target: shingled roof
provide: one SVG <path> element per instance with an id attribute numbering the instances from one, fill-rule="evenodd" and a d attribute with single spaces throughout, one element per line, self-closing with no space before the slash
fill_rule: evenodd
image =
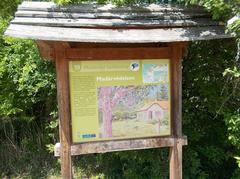
<path id="1" fill-rule="evenodd" d="M 148 103 L 143 106 L 142 108 L 137 111 L 137 112 L 146 111 L 147 110 L 155 104 L 161 107 L 162 109 L 167 110 L 169 107 L 169 101 L 155 101 Z"/>
<path id="2" fill-rule="evenodd" d="M 209 39 L 226 38 L 232 37 L 228 34 L 224 33 L 224 24 L 212 20 L 210 14 L 199 7 L 193 7 L 189 8 L 163 4 L 159 5 L 154 4 L 129 7 L 118 7 L 110 5 L 85 4 L 74 6 L 58 6 L 51 2 L 23 2 L 18 8 L 14 18 L 5 33 L 5 35 L 16 37 L 40 40 L 79 42 L 135 43 L 170 42 L 184 41 L 205 40 Z"/>

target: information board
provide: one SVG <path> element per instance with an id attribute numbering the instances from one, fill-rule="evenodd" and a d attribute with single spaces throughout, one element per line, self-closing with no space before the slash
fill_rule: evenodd
<path id="1" fill-rule="evenodd" d="M 170 67 L 168 59 L 150 60 L 127 60 L 85 61 L 69 61 L 70 94 L 72 131 L 72 137 L 73 143 L 104 140 L 108 140 L 145 137 L 170 135 Z"/>

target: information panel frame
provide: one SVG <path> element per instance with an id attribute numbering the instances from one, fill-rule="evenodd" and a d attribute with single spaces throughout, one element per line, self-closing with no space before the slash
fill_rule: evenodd
<path id="1" fill-rule="evenodd" d="M 158 137 L 165 137 L 171 135 L 171 59 L 166 58 L 156 59 L 151 59 L 130 59 L 108 60 L 78 60 L 76 59 L 68 61 L 69 69 L 69 87 L 70 99 L 71 121 L 71 132 L 73 144 L 78 143 L 105 141 Z M 108 99 L 111 104 L 111 109 L 104 110 L 98 108 L 103 105 L 106 109 L 106 101 L 104 104 L 102 100 L 110 95 L 111 99 Z M 111 120 L 106 122 L 104 121 L 110 114 Z M 119 97 L 124 98 L 122 101 Z M 128 103 L 135 103 L 129 105 Z M 86 122 L 87 120 L 92 122 Z"/>

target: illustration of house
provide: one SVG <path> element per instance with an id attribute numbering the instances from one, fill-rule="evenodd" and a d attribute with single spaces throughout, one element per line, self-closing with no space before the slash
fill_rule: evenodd
<path id="1" fill-rule="evenodd" d="M 139 110 L 135 113 L 137 113 L 137 119 L 146 120 L 159 120 L 167 116 L 168 115 L 169 101 L 154 101 L 145 105 Z"/>

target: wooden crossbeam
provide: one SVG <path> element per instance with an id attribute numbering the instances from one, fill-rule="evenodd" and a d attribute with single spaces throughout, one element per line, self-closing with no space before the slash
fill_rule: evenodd
<path id="1" fill-rule="evenodd" d="M 93 154 L 94 153 L 104 153 L 118 151 L 136 150 L 143 149 L 155 148 L 166 147 L 172 147 L 177 143 L 180 145 L 187 145 L 187 137 L 185 136 L 181 138 L 168 137 L 154 138 L 137 139 L 133 139 L 129 140 L 129 139 L 124 140 L 108 141 L 91 142 L 75 144 L 71 145 L 71 155 Z M 55 144 L 54 153 L 55 156 L 60 156 L 60 152 L 61 148 L 60 143 Z"/>

